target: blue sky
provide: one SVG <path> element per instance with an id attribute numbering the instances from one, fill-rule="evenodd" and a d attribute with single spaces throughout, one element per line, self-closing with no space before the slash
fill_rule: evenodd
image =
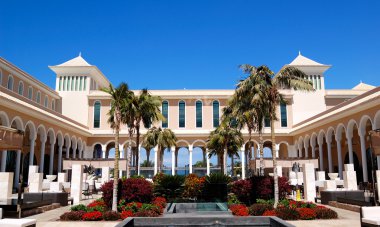
<path id="1" fill-rule="evenodd" d="M 378 86 L 380 81 L 377 71 L 380 67 L 380 1 L 261 1 L 190 0 L 186 1 L 163 0 L 139 1 L 87 1 L 2 1 L 0 12 L 0 55 L 52 87 L 54 86 L 54 75 L 47 66 L 61 63 L 77 56 L 80 51 L 88 62 L 99 67 L 115 86 L 122 81 L 128 82 L 133 89 L 147 88 L 152 89 L 220 89 L 233 88 L 236 82 L 242 75 L 238 68 L 239 64 L 248 63 L 255 65 L 266 64 L 276 71 L 294 59 L 300 49 L 303 55 L 322 63 L 334 65 L 326 74 L 326 88 L 351 88 L 361 81 Z"/>

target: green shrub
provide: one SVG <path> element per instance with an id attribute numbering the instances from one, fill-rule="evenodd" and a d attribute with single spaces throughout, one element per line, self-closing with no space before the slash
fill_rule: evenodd
<path id="1" fill-rule="evenodd" d="M 338 215 L 336 211 L 335 213 L 335 211 L 328 208 L 320 208 L 318 207 L 314 209 L 316 214 L 316 218 L 319 219 L 334 219 L 338 218 Z"/>
<path id="2" fill-rule="evenodd" d="M 205 183 L 208 184 L 227 184 L 231 182 L 231 177 L 228 176 L 224 174 L 220 173 L 213 173 L 208 176 L 206 176 L 206 180 Z"/>
<path id="3" fill-rule="evenodd" d="M 297 208 L 287 207 L 280 207 L 276 209 L 275 208 L 275 212 L 277 216 L 278 217 L 284 220 L 298 220 L 300 218 L 300 214 L 299 213 L 296 209 Z"/>
<path id="4" fill-rule="evenodd" d="M 238 199 L 236 195 L 233 193 L 229 193 L 228 196 L 228 205 L 237 204 L 241 204 L 241 203 Z"/>
<path id="5" fill-rule="evenodd" d="M 86 206 L 82 204 L 78 204 L 78 205 L 71 206 L 70 210 L 73 211 L 83 211 L 87 212 L 87 208 Z"/>
<path id="6" fill-rule="evenodd" d="M 274 199 L 264 200 L 266 199 L 256 199 L 256 203 L 261 204 L 265 204 L 272 205 L 273 207 L 274 203 Z"/>
<path id="7" fill-rule="evenodd" d="M 60 220 L 63 221 L 75 221 L 82 220 L 82 217 L 86 212 L 82 210 L 78 210 L 80 211 L 74 211 L 66 212 L 60 216 Z"/>
<path id="8" fill-rule="evenodd" d="M 269 210 L 273 210 L 273 205 L 269 204 L 262 204 L 256 203 L 258 204 L 253 204 L 253 205 L 249 207 L 249 214 L 253 216 L 262 216 L 265 211 Z"/>
<path id="9" fill-rule="evenodd" d="M 183 176 L 177 175 L 171 176 L 173 175 L 165 175 L 159 174 L 161 175 L 155 175 L 157 176 L 155 180 L 154 187 L 154 194 L 157 196 L 161 196 L 166 198 L 167 199 L 171 198 L 175 198 L 182 194 L 185 177 Z"/>
<path id="10" fill-rule="evenodd" d="M 103 219 L 106 221 L 115 221 L 120 219 L 121 218 L 120 213 L 113 211 L 107 211 L 103 213 Z"/>

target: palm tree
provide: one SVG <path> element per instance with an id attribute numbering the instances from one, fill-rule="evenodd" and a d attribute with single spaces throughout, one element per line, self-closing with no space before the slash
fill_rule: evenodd
<path id="1" fill-rule="evenodd" d="M 306 74 L 297 68 L 290 66 L 284 66 L 276 75 L 266 66 L 255 67 L 250 65 L 241 65 L 244 72 L 249 74 L 247 78 L 239 83 L 236 90 L 237 96 L 243 97 L 248 96 L 254 106 L 265 111 L 270 120 L 273 164 L 274 174 L 274 189 L 275 203 L 274 205 L 276 208 L 279 200 L 278 181 L 277 171 L 276 148 L 274 123 L 277 119 L 277 115 L 276 113 L 277 107 L 280 103 L 285 101 L 279 90 L 282 89 L 290 89 L 308 91 L 312 91 L 314 90 L 311 82 L 306 79 Z"/>
<path id="2" fill-rule="evenodd" d="M 108 113 L 109 117 L 108 122 L 110 126 L 115 132 L 115 153 L 114 172 L 113 191 L 112 210 L 117 212 L 117 194 L 119 174 L 119 135 L 121 124 L 125 123 L 126 121 L 125 115 L 121 114 L 125 111 L 125 101 L 127 98 L 130 91 L 126 83 L 122 83 L 115 89 L 110 83 L 109 88 L 102 88 L 101 90 L 111 95 L 111 107 Z"/>
<path id="3" fill-rule="evenodd" d="M 153 127 L 148 130 L 148 131 L 143 137 L 143 146 L 146 147 L 158 147 L 157 154 L 157 162 L 158 172 L 161 172 L 162 168 L 162 160 L 163 152 L 165 148 L 170 148 L 176 145 L 177 138 L 174 133 L 174 132 L 169 129 L 163 129 L 160 127 Z"/>
<path id="4" fill-rule="evenodd" d="M 122 113 L 125 119 L 125 123 L 127 124 L 128 128 L 128 133 L 129 137 L 128 144 L 128 149 L 126 149 L 130 152 L 126 155 L 127 162 L 126 171 L 126 177 L 129 178 L 130 176 L 130 165 L 132 154 L 132 140 L 134 131 L 136 127 L 135 122 L 136 110 L 135 105 L 136 107 L 136 97 L 134 93 L 135 92 L 129 91 L 127 96 L 124 98 L 125 106 L 124 110 Z"/>
<path id="5" fill-rule="evenodd" d="M 134 123 L 136 131 L 136 145 L 138 146 L 140 143 L 140 124 L 142 123 L 148 129 L 154 122 L 165 119 L 164 118 L 160 110 L 161 102 L 161 98 L 157 96 L 152 96 L 147 89 L 142 89 L 139 96 L 135 97 L 134 105 L 135 111 L 134 119 Z M 139 166 L 139 151 L 137 150 L 135 158 L 135 164 L 136 162 L 135 171 L 137 175 Z"/>
<path id="6" fill-rule="evenodd" d="M 256 108 L 256 106 L 251 103 L 249 96 L 238 96 L 236 92 L 231 98 L 228 103 L 228 110 L 227 108 L 223 115 L 229 114 L 235 119 L 240 129 L 246 126 L 247 128 L 249 137 L 248 142 L 248 146 L 246 150 L 248 151 L 249 160 L 251 159 L 252 141 L 252 132 L 256 130 L 258 132 L 259 136 L 260 163 L 260 175 L 263 175 L 263 139 L 262 135 L 263 127 L 263 120 L 265 115 L 264 111 L 266 110 L 260 108 Z M 248 167 L 250 162 L 247 162 Z"/>
<path id="7" fill-rule="evenodd" d="M 224 154 L 226 150 L 228 157 L 239 156 L 238 151 L 242 144 L 243 144 L 243 140 L 241 132 L 236 127 L 232 127 L 234 121 L 230 120 L 222 120 L 222 123 L 215 130 L 210 133 L 209 138 L 206 145 L 209 150 L 209 159 L 214 155 L 218 156 L 219 162 L 221 166 L 221 173 L 225 173 L 224 166 L 225 166 L 224 159 Z"/>

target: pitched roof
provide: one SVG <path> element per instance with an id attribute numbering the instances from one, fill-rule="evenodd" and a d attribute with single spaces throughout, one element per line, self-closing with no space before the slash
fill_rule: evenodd
<path id="1" fill-rule="evenodd" d="M 91 65 L 79 55 L 79 56 L 63 63 L 56 66 L 93 66 Z"/>
<path id="2" fill-rule="evenodd" d="M 289 65 L 293 65 L 300 66 L 304 65 L 311 66 L 324 66 L 324 65 L 308 58 L 301 55 L 300 51 L 299 54 Z"/>
<path id="3" fill-rule="evenodd" d="M 352 90 L 370 90 L 374 88 L 376 87 L 368 84 L 366 84 L 362 82 L 359 83 L 359 84 L 352 88 Z"/>

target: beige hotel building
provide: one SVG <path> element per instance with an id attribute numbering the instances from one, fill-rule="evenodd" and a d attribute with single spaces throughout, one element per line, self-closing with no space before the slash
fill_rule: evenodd
<path id="1" fill-rule="evenodd" d="M 98 89 L 108 86 L 110 82 L 100 69 L 79 56 L 64 63 L 48 67 L 56 74 L 56 87 L 52 89 L 5 59 L 0 57 L 0 125 L 19 129 L 24 131 L 23 149 L 19 150 L 0 150 L 0 170 L 22 175 L 27 179 L 28 165 L 38 165 L 41 173 L 54 174 L 70 169 L 70 163 L 79 162 L 88 164 L 100 162 L 112 165 L 111 152 L 115 146 L 113 132 L 107 123 L 107 113 L 110 107 L 110 96 Z M 315 88 L 315 92 L 308 93 L 291 90 L 281 90 L 289 104 L 278 106 L 279 121 L 275 122 L 277 155 L 284 172 L 295 162 L 314 162 L 317 169 L 328 172 L 337 172 L 341 177 L 344 163 L 353 163 L 357 172 L 358 183 L 371 181 L 368 131 L 380 128 L 380 88 L 361 83 L 351 89 L 341 90 L 325 90 L 324 72 L 332 66 L 316 62 L 299 54 L 289 65 L 297 67 L 305 72 Z M 164 156 L 165 171 L 172 174 L 179 173 L 190 173 L 207 174 L 218 169 L 217 163 L 213 163 L 207 157 L 206 141 L 211 130 L 218 126 L 222 108 L 235 90 L 152 90 L 151 94 L 162 97 L 162 113 L 168 119 L 167 123 L 157 122 L 156 126 L 173 129 L 178 138 L 177 146 L 167 149 Z M 246 143 L 241 149 L 239 162 L 248 167 L 242 169 L 242 177 L 246 177 L 248 169 L 256 169 L 259 156 L 257 137 L 255 133 L 254 138 L 254 147 L 250 152 L 246 148 Z M 270 128 L 266 121 L 264 132 L 264 155 L 267 159 L 264 167 L 271 168 L 270 156 L 271 152 Z M 153 148 L 148 155 L 146 151 L 140 144 L 136 144 L 132 139 L 133 152 L 140 152 L 140 164 L 149 157 L 152 162 L 158 158 Z M 120 139 L 121 159 L 127 156 L 128 138 L 127 126 L 123 126 Z M 158 169 L 154 167 L 139 167 L 139 175 L 152 176 Z M 197 161 L 193 158 L 198 156 L 205 165 L 201 167 L 194 165 Z M 243 130 L 244 139 L 248 141 L 247 130 Z M 178 163 L 188 163 L 181 167 Z M 142 135 L 148 130 L 143 128 Z M 340 77 L 344 75 L 328 75 Z"/>

